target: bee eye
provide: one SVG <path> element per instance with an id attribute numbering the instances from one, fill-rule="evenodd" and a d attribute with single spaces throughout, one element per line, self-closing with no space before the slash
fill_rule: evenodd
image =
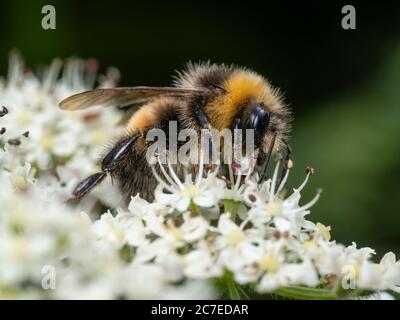
<path id="1" fill-rule="evenodd" d="M 268 127 L 270 119 L 270 113 L 266 110 L 258 105 L 256 105 L 252 110 L 249 116 L 249 128 L 255 130 L 255 136 L 256 138 L 260 138 Z"/>

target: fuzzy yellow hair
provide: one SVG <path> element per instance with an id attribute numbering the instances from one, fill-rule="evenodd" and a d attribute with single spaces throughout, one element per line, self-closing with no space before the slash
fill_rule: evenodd
<path id="1" fill-rule="evenodd" d="M 237 70 L 226 81 L 223 87 L 225 88 L 226 93 L 217 98 L 205 107 L 206 111 L 210 118 L 210 121 L 213 127 L 219 130 L 229 127 L 233 120 L 234 115 L 244 107 L 245 103 L 251 100 L 254 100 L 263 104 L 273 112 L 272 108 L 280 105 L 280 100 L 278 92 L 272 88 L 264 78 L 253 72 L 245 70 Z"/>

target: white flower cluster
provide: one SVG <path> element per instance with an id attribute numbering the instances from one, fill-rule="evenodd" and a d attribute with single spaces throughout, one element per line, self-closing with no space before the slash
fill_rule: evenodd
<path id="1" fill-rule="evenodd" d="M 376 297 L 387 298 L 386 290 L 400 291 L 400 264 L 392 253 L 387 253 L 378 264 L 372 261 L 373 249 L 338 244 L 330 239 L 330 227 L 306 220 L 310 207 L 319 199 L 319 193 L 308 204 L 300 205 L 300 194 L 313 170 L 308 170 L 305 181 L 287 197 L 283 197 L 290 165 L 282 180 L 278 179 L 279 162 L 276 167 L 272 178 L 259 186 L 256 177 L 230 173 L 227 180 L 216 175 L 217 170 L 205 172 L 201 163 L 197 175 L 186 174 L 184 180 L 180 180 L 171 165 L 160 166 L 160 174 L 153 170 L 159 184 L 155 192 L 155 203 L 149 203 L 138 196 L 133 197 L 127 209 L 118 208 L 119 197 L 117 193 L 110 193 L 111 185 L 106 183 L 77 208 L 64 203 L 72 187 L 82 178 L 93 171 L 98 151 L 104 142 L 119 132 L 113 125 L 120 117 L 113 109 L 92 109 L 82 112 L 66 113 L 55 106 L 64 97 L 91 87 L 94 78 L 93 61 L 70 60 L 65 66 L 62 77 L 57 76 L 62 63 L 57 60 L 44 73 L 41 81 L 29 72 L 24 72 L 21 60 L 13 57 L 9 77 L 0 83 L 0 124 L 0 257 L 0 298 L 163 298 L 180 299 L 220 297 L 226 287 L 231 296 L 244 298 L 247 294 L 274 294 L 296 298 L 349 298 L 377 293 Z M 98 201 L 113 209 L 96 218 Z M 103 85 L 113 85 L 106 76 Z"/>
<path id="2" fill-rule="evenodd" d="M 92 108 L 88 111 L 64 112 L 57 107 L 58 102 L 72 94 L 90 89 L 97 75 L 95 61 L 67 60 L 60 78 L 62 63 L 55 59 L 50 67 L 44 70 L 42 80 L 35 76 L 32 72 L 25 70 L 21 58 L 15 54 L 10 58 L 10 69 L 8 77 L 0 81 L 0 298 L 95 298 L 169 298 L 173 299 L 214 297 L 213 289 L 206 281 L 188 280 L 176 287 L 169 279 L 168 272 L 161 266 L 153 263 L 133 261 L 129 263 L 130 249 L 118 247 L 111 238 L 101 242 L 98 234 L 102 228 L 99 223 L 92 223 L 91 217 L 98 217 L 100 208 L 105 206 L 112 207 L 121 202 L 121 198 L 109 181 L 97 188 L 81 203 L 78 209 L 65 204 L 75 185 L 94 170 L 103 145 L 119 133 L 121 128 L 115 126 L 121 115 L 111 108 Z M 101 79 L 101 86 L 113 86 L 117 76 L 116 71 L 112 69 Z M 101 221 L 106 221 L 106 213 Z"/>
<path id="3" fill-rule="evenodd" d="M 78 59 L 71 59 L 66 62 L 62 71 L 62 63 L 59 59 L 55 59 L 50 66 L 43 70 L 41 79 L 25 68 L 22 60 L 17 53 L 13 53 L 10 57 L 9 73 L 7 78 L 0 80 L 0 141 L 0 146 L 10 154 L 7 160 L 2 160 L 2 167 L 8 171 L 15 171 L 15 166 L 28 164 L 32 167 L 33 175 L 40 175 L 38 183 L 44 186 L 48 186 L 53 190 L 57 189 L 57 194 L 60 200 L 67 200 L 74 186 L 84 177 L 92 172 L 104 144 L 110 141 L 121 129 L 115 126 L 121 115 L 112 108 L 93 108 L 89 110 L 74 112 L 63 112 L 56 107 L 62 99 L 75 93 L 91 89 L 96 78 L 97 65 L 94 60 L 83 61 Z M 114 190 L 108 180 L 103 188 L 97 190 L 84 202 L 87 208 L 93 206 L 94 202 L 99 199 L 105 204 L 111 206 L 118 203 L 115 192 L 110 194 L 110 190 Z M 107 75 L 100 78 L 102 87 L 113 86 L 118 77 L 117 71 L 112 68 L 108 70 Z"/>

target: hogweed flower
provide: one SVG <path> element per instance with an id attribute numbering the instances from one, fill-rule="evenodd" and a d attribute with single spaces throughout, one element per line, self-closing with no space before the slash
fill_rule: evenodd
<path id="1" fill-rule="evenodd" d="M 192 204 L 202 207 L 206 207 L 210 208 L 216 205 L 218 201 L 218 195 L 221 194 L 224 183 L 218 183 L 219 180 L 215 179 L 218 171 L 209 172 L 206 177 L 203 177 L 204 167 L 202 161 L 203 157 L 200 157 L 199 171 L 194 180 L 192 174 L 185 172 L 185 176 L 183 181 L 181 181 L 171 164 L 168 161 L 167 165 L 169 172 L 168 174 L 158 157 L 159 166 L 161 171 L 165 178 L 165 180 L 161 178 L 154 167 L 153 165 L 152 168 L 153 174 L 159 183 L 155 191 L 155 198 L 157 202 L 171 205 L 181 212 L 188 210 L 189 206 Z"/>
<path id="2" fill-rule="evenodd" d="M 86 90 L 92 89 L 96 75 L 96 68 L 90 67 L 93 62 L 76 59 L 69 59 L 64 64 L 58 59 L 54 59 L 50 66 L 44 69 L 42 78 L 37 76 L 31 71 L 26 70 L 22 58 L 15 52 L 10 55 L 9 72 L 7 78 L 0 78 L 0 105 L 8 111 L 0 119 L 0 128 L 4 128 L 0 137 L 0 145 L 7 153 L 7 162 L 3 166 L 8 167 L 30 163 L 32 174 L 42 175 L 40 183 L 48 183 L 62 200 L 66 200 L 75 184 L 91 171 L 104 144 L 121 130 L 113 125 L 119 120 L 119 114 L 115 110 L 103 108 L 95 108 L 74 113 L 63 112 L 57 106 L 59 101 L 69 95 Z M 118 203 L 118 196 L 108 196 L 109 192 L 105 193 L 103 187 L 85 200 L 88 204 L 100 199 L 109 205 Z M 115 79 L 112 68 L 102 79 L 100 86 L 112 86 Z M 57 177 L 59 178 L 57 188 L 55 183 L 49 182 Z M 111 190 L 111 183 L 107 183 L 107 188 Z"/>
<path id="3" fill-rule="evenodd" d="M 218 280 L 226 285 L 233 299 L 245 296 L 244 287 L 253 295 L 270 293 L 293 298 L 317 298 L 330 299 L 363 296 L 374 298 L 390 298 L 387 292 L 400 290 L 400 263 L 390 251 L 377 264 L 371 260 L 375 252 L 369 248 L 357 248 L 355 243 L 347 247 L 332 240 L 329 227 L 309 220 L 310 210 L 320 196 L 320 192 L 309 202 L 300 205 L 302 191 L 306 186 L 313 170 L 308 169 L 305 179 L 288 197 L 284 196 L 291 165 L 286 163 L 288 169 L 280 182 L 278 161 L 272 177 L 259 186 L 257 174 L 243 175 L 236 162 L 228 177 L 221 177 L 218 168 L 206 171 L 203 164 L 199 163 L 197 173 L 180 172 L 169 163 L 152 169 L 159 184 L 155 191 L 155 200 L 151 204 L 137 195 L 131 198 L 128 208 L 119 208 L 120 197 L 110 192 L 111 183 L 100 187 L 79 206 L 71 207 L 63 202 L 78 180 L 90 172 L 96 163 L 96 154 L 105 139 L 117 132 L 111 122 L 117 121 L 119 115 L 111 109 L 92 109 L 76 113 L 64 113 L 57 108 L 57 102 L 68 95 L 91 88 L 95 78 L 95 65 L 93 61 L 69 60 L 60 78 L 61 61 L 55 60 L 40 79 L 31 72 L 25 72 L 22 60 L 12 55 L 9 76 L 0 81 L 0 132 L 0 204 L 0 298 L 7 298 L 179 298 L 219 298 L 222 293 L 213 285 Z M 56 290 L 43 290 L 43 271 L 45 266 L 53 266 L 56 271 Z M 112 85 L 115 69 L 108 78 L 103 78 L 103 85 Z M 110 209 L 102 211 L 102 206 L 95 205 L 99 200 Z"/>

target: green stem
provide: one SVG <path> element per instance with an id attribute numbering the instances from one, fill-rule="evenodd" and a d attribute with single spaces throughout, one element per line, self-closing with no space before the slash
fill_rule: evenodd
<path id="1" fill-rule="evenodd" d="M 229 294 L 229 298 L 232 300 L 241 300 L 241 297 L 239 292 L 233 281 L 231 279 L 227 281 L 228 290 Z"/>
<path id="2" fill-rule="evenodd" d="M 297 286 L 293 286 L 289 287 L 283 287 L 275 290 L 275 294 L 283 297 L 302 300 L 332 300 L 337 299 L 337 296 L 333 294 L 331 290 L 323 289 L 312 288 Z"/>
<path id="3" fill-rule="evenodd" d="M 227 286 L 230 300 L 250 300 L 250 298 L 243 288 L 242 288 L 234 282 L 233 276 L 230 272 L 225 275 L 225 279 Z"/>
<path id="4" fill-rule="evenodd" d="M 235 201 L 230 199 L 224 199 L 223 201 L 224 207 L 224 211 L 226 212 L 230 212 L 231 214 L 231 218 L 234 222 L 236 219 L 236 217 L 240 202 Z"/>
<path id="5" fill-rule="evenodd" d="M 191 212 L 195 215 L 198 215 L 199 213 L 199 211 L 197 206 L 192 200 L 190 204 L 190 208 Z"/>
<path id="6" fill-rule="evenodd" d="M 342 298 L 350 298 L 365 297 L 370 295 L 374 293 L 374 291 L 357 288 L 358 289 L 345 289 L 342 285 L 342 279 L 338 279 L 334 290 L 335 294 L 339 299 Z"/>
<path id="7" fill-rule="evenodd" d="M 235 285 L 237 289 L 238 290 L 241 297 L 241 300 L 251 300 L 251 299 L 244 289 L 240 286 L 239 285 Z"/>

